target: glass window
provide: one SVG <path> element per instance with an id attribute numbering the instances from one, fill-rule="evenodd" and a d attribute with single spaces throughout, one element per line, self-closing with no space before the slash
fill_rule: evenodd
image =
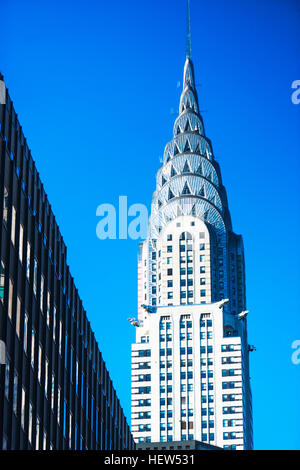
<path id="1" fill-rule="evenodd" d="M 16 219 L 16 210 L 14 206 L 12 206 L 12 215 L 11 232 L 11 240 L 14 246 L 15 242 L 15 237 Z"/>
<path id="2" fill-rule="evenodd" d="M 31 247 L 29 240 L 27 243 L 27 247 L 26 264 L 26 275 L 29 280 L 30 274 L 30 263 Z"/>
<path id="3" fill-rule="evenodd" d="M 9 356 L 6 356 L 6 360 L 5 375 L 5 395 L 7 398 L 8 400 L 9 396 L 9 389 L 10 367 L 10 361 L 8 357 Z"/>
<path id="4" fill-rule="evenodd" d="M 25 311 L 24 324 L 24 340 L 23 338 L 24 349 L 25 353 L 27 353 L 28 343 L 28 315 Z"/>
<path id="5" fill-rule="evenodd" d="M 18 375 L 15 371 L 14 375 L 13 392 L 13 410 L 16 415 L 17 413 L 17 405 L 18 387 Z"/>
<path id="6" fill-rule="evenodd" d="M 8 192 L 6 188 L 4 186 L 4 192 L 3 209 L 3 220 L 6 224 L 7 223 L 8 213 L 8 203 L 9 205 L 8 196 Z"/>
<path id="7" fill-rule="evenodd" d="M 35 348 L 35 331 L 36 330 L 32 329 L 31 346 L 31 364 L 34 369 L 34 364 Z"/>
<path id="8" fill-rule="evenodd" d="M 41 344 L 39 344 L 38 357 L 38 379 L 40 383 L 41 380 L 42 364 L 42 348 Z"/>
<path id="9" fill-rule="evenodd" d="M 1 259 L 0 272 L 0 299 L 3 303 L 4 295 L 5 277 L 5 266 L 2 260 Z"/>
<path id="10" fill-rule="evenodd" d="M 47 398 L 48 388 L 48 378 L 49 362 L 47 358 L 45 361 L 45 395 Z"/>
<path id="11" fill-rule="evenodd" d="M 12 312 L 13 294 L 13 283 L 11 279 L 9 279 L 9 291 L 8 308 L 8 314 L 10 318 L 11 320 L 12 318 Z"/>
<path id="12" fill-rule="evenodd" d="M 53 339 L 55 342 L 56 336 L 56 307 L 54 304 L 53 313 Z"/>
<path id="13" fill-rule="evenodd" d="M 48 291 L 47 294 L 47 324 L 49 327 L 50 323 L 50 291 Z"/>
<path id="14" fill-rule="evenodd" d="M 25 424 L 25 409 L 26 393 L 24 387 L 22 387 L 21 407 L 21 425 L 24 430 Z"/>
<path id="15" fill-rule="evenodd" d="M 20 335 L 20 327 L 21 309 L 21 301 L 19 295 L 17 298 L 16 321 L 16 331 L 18 338 Z"/>
<path id="16" fill-rule="evenodd" d="M 40 309 L 42 312 L 43 314 L 43 303 L 44 287 L 44 277 L 45 276 L 41 275 L 41 279 L 40 294 Z"/>
<path id="17" fill-rule="evenodd" d="M 36 259 L 34 259 L 34 271 L 33 276 L 34 274 L 33 281 L 33 290 L 35 295 L 36 295 L 37 289 L 37 274 L 38 264 Z"/>
<path id="18" fill-rule="evenodd" d="M 38 450 L 39 450 L 39 444 L 40 428 L 40 421 L 38 417 L 37 416 L 36 425 L 36 444 L 35 449 Z"/>
<path id="19" fill-rule="evenodd" d="M 33 413 L 33 409 L 31 401 L 29 404 L 29 418 L 28 433 L 28 437 L 30 444 L 32 441 L 32 435 Z"/>
<path id="20" fill-rule="evenodd" d="M 19 241 L 19 257 L 21 264 L 23 260 L 23 236 L 24 232 L 22 224 L 21 226 L 20 224 Z"/>

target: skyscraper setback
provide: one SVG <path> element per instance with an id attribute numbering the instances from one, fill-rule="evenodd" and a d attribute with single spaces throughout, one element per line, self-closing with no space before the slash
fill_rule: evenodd
<path id="1" fill-rule="evenodd" d="M 253 448 L 252 429 L 252 404 L 249 371 L 249 350 L 247 331 L 244 253 L 242 237 L 233 232 L 226 192 L 222 182 L 220 168 L 214 156 L 211 142 L 206 135 L 198 102 L 191 51 L 189 17 L 188 12 L 187 50 L 184 68 L 183 86 L 179 106 L 179 114 L 174 123 L 173 138 L 165 147 L 162 167 L 158 169 L 147 238 L 139 247 L 138 264 L 138 321 L 136 325 L 136 342 L 132 346 L 132 432 L 136 443 L 195 440 L 229 449 L 249 449 Z"/>

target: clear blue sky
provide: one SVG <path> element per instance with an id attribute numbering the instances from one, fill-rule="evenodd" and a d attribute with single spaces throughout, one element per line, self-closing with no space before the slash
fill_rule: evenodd
<path id="1" fill-rule="evenodd" d="M 1 32 L 0 67 L 68 249 L 68 262 L 126 415 L 130 421 L 130 345 L 134 338 L 134 329 L 127 321 L 128 316 L 137 316 L 137 257 L 138 241 L 128 240 L 99 241 L 96 236 L 96 207 L 102 203 L 117 204 L 119 195 L 127 195 L 129 204 L 146 203 L 149 209 L 160 157 L 166 143 L 172 136 L 172 128 L 178 107 L 185 54 L 185 0 L 117 0 L 109 2 L 102 0 L 59 0 L 46 1 L 0 0 L 1 16 Z M 257 449 L 300 449 L 300 411 L 299 400 L 300 366 L 292 363 L 292 342 L 300 337 L 299 241 L 300 233 L 299 201 L 300 106 L 291 102 L 292 82 L 300 78 L 300 2 L 295 0 L 191 0 L 192 24 L 192 51 L 199 97 L 207 135 L 212 140 L 215 156 L 221 166 L 223 181 L 227 189 L 234 230 L 244 236 L 246 263 L 249 340 L 258 350 L 251 355 L 251 369 L 254 417 L 254 442 Z"/>

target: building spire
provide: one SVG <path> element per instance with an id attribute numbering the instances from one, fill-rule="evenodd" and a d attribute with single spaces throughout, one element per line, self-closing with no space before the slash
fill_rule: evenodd
<path id="1" fill-rule="evenodd" d="M 191 34 L 190 15 L 190 0 L 187 0 L 187 29 L 186 48 L 186 58 L 191 59 Z"/>

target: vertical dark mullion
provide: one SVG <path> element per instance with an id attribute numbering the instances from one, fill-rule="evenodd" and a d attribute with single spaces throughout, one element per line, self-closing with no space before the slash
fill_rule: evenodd
<path id="1" fill-rule="evenodd" d="M 63 342 L 63 333 L 65 331 L 60 329 L 61 322 L 63 326 L 62 307 L 62 299 L 61 284 L 61 280 L 57 278 L 57 334 L 57 339 L 58 345 L 56 377 L 57 387 L 57 392 L 60 387 L 60 402 L 57 401 L 56 409 L 55 420 L 58 420 L 58 407 L 59 409 L 59 415 L 60 419 L 58 424 L 58 421 L 56 425 L 56 430 L 55 443 L 58 450 L 62 449 L 61 445 L 62 437 L 61 439 L 62 431 L 61 433 L 62 428 L 63 402 L 63 397 L 62 374 L 62 370 L 63 350 L 62 346 Z M 59 349 L 61 346 L 61 354 L 59 354 Z M 58 391 L 57 393 L 57 400 L 58 398 Z M 58 245 L 57 249 L 60 247 Z"/>
<path id="2" fill-rule="evenodd" d="M 22 220 L 21 213 L 22 208 L 21 205 L 21 172 L 18 179 L 14 168 L 12 172 L 15 183 L 16 203 L 15 240 L 13 253 L 15 258 L 14 260 L 14 264 L 16 276 L 15 289 L 15 306 L 14 325 L 15 357 L 16 364 L 15 368 L 18 374 L 18 391 L 17 396 L 20 397 L 22 388 L 22 373 L 21 375 L 22 368 L 23 350 L 20 339 L 21 337 L 21 331 L 19 328 L 19 337 L 17 337 L 16 325 L 17 319 L 17 298 L 19 297 L 21 301 L 21 309 L 19 321 L 20 325 L 22 324 L 23 316 L 23 303 L 21 299 L 23 299 L 24 289 L 22 274 L 22 266 L 19 260 L 20 225 Z M 19 449 L 20 447 L 21 419 L 21 403 L 19 399 L 17 402 L 17 426 L 18 428 L 15 437 L 16 440 L 14 448 Z"/>
<path id="3" fill-rule="evenodd" d="M 38 202 L 38 191 L 34 191 L 33 207 L 36 212 L 32 217 L 31 227 L 32 229 L 32 243 L 31 248 L 33 257 L 32 258 L 33 263 L 32 268 L 31 288 L 32 296 L 31 294 L 32 304 L 32 325 L 35 331 L 34 358 L 34 368 L 31 375 L 32 379 L 32 383 L 30 387 L 32 395 L 33 410 L 32 415 L 32 448 L 35 449 L 36 445 L 36 423 L 38 408 L 38 380 L 37 376 L 38 368 L 38 347 L 40 338 L 39 331 L 39 318 L 40 314 L 39 309 L 39 289 L 40 269 L 41 269 L 39 261 L 39 242 L 38 219 L 38 210 L 37 206 Z M 37 266 L 36 293 L 34 294 L 34 264 L 35 259 L 38 263 Z"/>
<path id="4" fill-rule="evenodd" d="M 5 273 L 4 295 L 0 313 L 0 339 L 6 342 L 7 328 L 7 323 L 8 319 L 4 312 L 7 311 L 7 307 L 5 310 L 7 299 L 8 287 L 8 272 L 7 259 L 5 245 L 7 242 L 7 232 L 4 227 L 3 216 L 4 188 L 6 170 L 5 172 L 6 160 L 6 145 L 4 139 L 2 143 L 2 137 L 1 135 L 0 161 L 1 168 L 0 175 L 0 193 L 2 204 L 0 212 L 1 235 L 0 244 L 1 242 L 0 254 L 5 266 Z M 4 415 L 5 395 L 4 386 L 0 388 L 0 443 L 3 443 L 4 431 Z M 5 365 L 0 365 L 0 380 L 3 385 L 5 382 Z M 1 113 L 0 120 L 1 118 L 1 134 L 3 133 L 3 125 L 5 109 L 5 105 L 0 105 Z"/>
<path id="5" fill-rule="evenodd" d="M 0 187 L 2 206 L 0 212 L 1 234 L 1 247 L 0 251 L 1 257 L 5 266 L 5 278 L 4 291 L 3 306 L 7 305 L 8 291 L 9 265 L 9 252 L 8 248 L 9 238 L 9 231 L 7 225 L 3 220 L 4 191 L 4 185 L 8 191 L 10 188 L 6 182 L 5 177 L 7 173 L 6 169 L 9 164 L 9 159 L 7 156 L 5 141 L 1 146 L 1 166 L 0 183 Z M 2 329 L 0 339 L 6 340 L 7 323 L 8 319 L 6 315 L 3 319 L 3 323 L 0 325 L 0 329 Z"/>
<path id="6" fill-rule="evenodd" d="M 32 324 L 32 280 L 32 240 L 31 217 L 31 208 L 28 201 L 31 200 L 31 187 L 32 189 L 31 180 L 32 174 L 30 169 L 30 165 L 28 163 L 25 183 L 27 188 L 28 194 L 25 204 L 24 225 L 24 242 L 23 240 L 24 248 L 23 252 L 24 274 L 24 297 L 23 301 L 24 307 L 24 312 L 26 311 L 28 316 L 27 335 L 27 359 L 24 363 L 24 383 L 26 392 L 25 403 L 25 422 L 24 431 L 27 437 L 27 444 L 26 449 L 29 449 L 28 428 L 29 430 L 29 410 L 31 378 L 31 346 Z M 27 242 L 30 242 L 31 246 L 30 259 L 29 261 L 30 265 L 29 281 L 27 278 Z"/>
<path id="7" fill-rule="evenodd" d="M 17 284 L 15 274 L 16 274 L 15 267 L 15 263 L 11 239 L 12 225 L 12 208 L 15 204 L 14 197 L 14 182 L 13 161 L 11 161 L 9 155 L 8 159 L 9 175 L 9 187 L 8 196 L 9 202 L 8 206 L 7 235 L 7 280 L 8 287 L 7 294 L 7 300 L 6 305 L 8 310 L 9 302 L 9 280 L 13 279 L 13 292 L 11 309 L 12 311 L 12 317 L 10 321 L 8 318 L 6 336 L 6 343 L 9 353 L 10 361 L 9 394 L 9 399 L 10 403 L 8 411 L 9 419 L 7 423 L 8 427 L 7 431 L 8 449 L 14 448 L 14 445 L 12 432 L 13 410 L 13 387 L 15 364 L 15 332 L 14 328 L 15 316 L 15 308 Z"/>
<path id="8" fill-rule="evenodd" d="M 46 412 L 47 408 L 45 392 L 45 376 L 46 368 L 45 366 L 46 362 L 48 342 L 47 325 L 47 317 L 48 285 L 48 262 L 47 243 L 44 245 L 44 239 L 47 227 L 45 223 L 45 219 L 46 205 L 45 196 L 43 196 L 42 213 L 42 220 L 41 245 L 42 273 L 44 277 L 43 302 L 42 304 L 43 308 L 43 313 L 40 312 L 40 334 L 42 349 L 41 372 L 41 380 L 39 388 L 40 398 L 40 407 L 39 411 L 40 423 L 40 442 L 39 449 L 42 449 L 43 445 L 43 431 L 45 427 Z"/>

